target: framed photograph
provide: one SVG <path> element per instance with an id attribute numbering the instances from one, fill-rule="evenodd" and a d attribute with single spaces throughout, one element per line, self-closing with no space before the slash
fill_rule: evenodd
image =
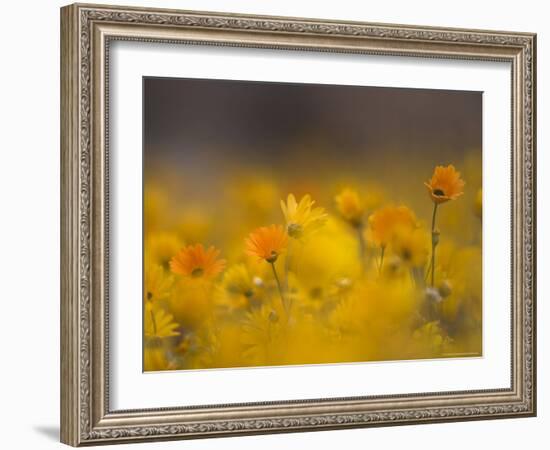
<path id="1" fill-rule="evenodd" d="M 536 214 L 535 101 L 536 35 L 529 33 L 457 29 L 74 4 L 61 9 L 62 328 L 61 333 L 61 441 L 69 445 L 83 445 L 532 416 L 536 415 Z"/>

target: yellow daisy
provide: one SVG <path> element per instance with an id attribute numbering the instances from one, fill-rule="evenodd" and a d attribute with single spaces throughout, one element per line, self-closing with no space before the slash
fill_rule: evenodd
<path id="1" fill-rule="evenodd" d="M 326 223 L 328 217 L 323 208 L 319 207 L 314 207 L 315 202 L 311 199 L 310 195 L 306 195 L 297 203 L 295 196 L 289 193 L 286 204 L 282 199 L 280 202 L 282 211 L 285 218 L 288 235 L 293 238 L 300 238 L 315 231 L 321 227 Z"/>
<path id="2" fill-rule="evenodd" d="M 395 229 L 391 245 L 392 252 L 397 255 L 404 264 L 410 267 L 423 267 L 426 263 L 428 258 L 430 241 L 429 237 L 425 230 L 419 228 L 413 229 L 406 226 L 404 227 L 398 227 Z"/>
<path id="3" fill-rule="evenodd" d="M 180 326 L 172 320 L 175 318 L 170 314 L 165 312 L 163 309 L 157 308 L 153 309 L 150 303 L 146 304 L 144 319 L 144 333 L 147 338 L 163 338 L 177 336 L 181 333 L 175 330 Z"/>
<path id="4" fill-rule="evenodd" d="M 169 295 L 173 280 L 172 277 L 166 275 L 162 266 L 153 264 L 149 262 L 145 264 L 144 277 L 144 292 L 143 290 L 144 300 L 149 301 L 156 302 L 165 298 Z"/>
<path id="5" fill-rule="evenodd" d="M 335 197 L 336 204 L 338 211 L 343 218 L 355 226 L 359 226 L 361 225 L 364 212 L 364 206 L 361 201 L 359 195 L 356 191 L 346 187 L 340 194 Z"/>

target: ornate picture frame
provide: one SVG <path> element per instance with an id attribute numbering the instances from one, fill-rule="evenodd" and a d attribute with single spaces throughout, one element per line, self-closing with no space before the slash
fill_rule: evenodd
<path id="1" fill-rule="evenodd" d="M 536 35 L 528 33 L 441 28 L 305 19 L 75 4 L 61 8 L 61 438 L 62 442 L 74 446 L 170 439 L 179 439 L 409 424 L 535 416 L 536 409 Z M 400 395 L 281 401 L 222 405 L 116 411 L 110 407 L 109 364 L 109 266 L 109 151 L 108 70 L 110 44 L 117 40 L 328 52 L 507 62 L 511 64 L 512 134 L 511 214 L 512 268 L 510 387 L 505 389 L 415 393 Z"/>

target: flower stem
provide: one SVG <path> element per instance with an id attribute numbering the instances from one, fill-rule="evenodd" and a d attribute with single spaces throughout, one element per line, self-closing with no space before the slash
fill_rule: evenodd
<path id="1" fill-rule="evenodd" d="M 379 274 L 381 274 L 385 252 L 385 245 L 383 245 L 381 246 L 380 261 L 378 270 Z"/>
<path id="2" fill-rule="evenodd" d="M 291 243 L 292 239 L 290 239 L 288 243 L 286 256 L 285 261 L 285 290 L 287 295 L 288 303 L 288 313 L 292 308 L 292 298 L 290 294 L 290 285 L 289 276 L 291 260 Z M 296 274 L 296 267 L 294 267 L 295 272 Z M 288 315 L 287 318 L 288 320 Z"/>
<path id="3" fill-rule="evenodd" d="M 154 313 L 152 308 L 150 309 L 150 313 L 153 329 L 153 334 L 156 335 L 157 333 L 157 328 Z"/>
<path id="4" fill-rule="evenodd" d="M 359 255 L 361 266 L 362 271 L 364 272 L 366 268 L 365 257 L 366 249 L 366 245 L 365 240 L 363 234 L 363 229 L 362 225 L 358 225 L 357 227 L 357 231 L 359 246 Z"/>
<path id="5" fill-rule="evenodd" d="M 285 303 L 282 287 L 275 267 L 274 262 L 270 262 L 271 265 L 278 289 L 282 305 L 284 310 L 287 317 L 288 319 L 288 312 L 286 302 Z"/>
<path id="6" fill-rule="evenodd" d="M 284 278 L 285 276 L 284 283 L 285 283 L 284 287 L 286 292 L 289 293 L 290 291 L 289 280 L 289 276 L 291 260 L 291 245 L 292 239 L 289 239 L 285 260 L 284 272 Z"/>
<path id="7" fill-rule="evenodd" d="M 431 231 L 432 231 L 432 245 L 431 264 L 430 262 L 431 270 L 431 286 L 434 287 L 435 269 L 435 253 L 436 247 L 438 242 L 436 241 L 435 234 L 436 216 L 438 204 L 434 202 Z"/>

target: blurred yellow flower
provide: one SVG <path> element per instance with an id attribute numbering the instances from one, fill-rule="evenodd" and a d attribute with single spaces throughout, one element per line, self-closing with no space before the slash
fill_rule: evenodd
<path id="1" fill-rule="evenodd" d="M 224 290 L 232 294 L 238 294 L 247 297 L 252 297 L 254 290 L 253 278 L 250 275 L 248 270 L 244 264 L 238 264 L 228 268 L 224 274 L 221 284 Z"/>
<path id="2" fill-rule="evenodd" d="M 384 248 L 393 238 L 397 230 L 401 232 L 412 231 L 417 225 L 417 220 L 412 210 L 405 206 L 394 206 L 390 205 L 379 209 L 372 214 L 369 218 L 369 235 L 371 240 L 377 245 Z"/>
<path id="3" fill-rule="evenodd" d="M 461 179 L 460 174 L 453 165 L 448 165 L 447 167 L 439 166 L 436 167 L 430 181 L 424 183 L 428 190 L 430 196 L 434 202 L 438 204 L 446 202 L 450 200 L 454 200 L 463 194 L 465 182 Z"/>
<path id="4" fill-rule="evenodd" d="M 355 174 L 333 174 L 332 166 L 322 173 L 287 172 L 286 160 L 266 173 L 249 167 L 197 186 L 196 204 L 190 204 L 189 191 L 183 189 L 180 172 L 167 180 L 168 172 L 160 171 L 156 183 L 145 186 L 144 224 L 143 325 L 143 362 L 145 370 L 170 370 L 298 364 L 315 364 L 445 357 L 462 354 L 481 354 L 482 302 L 481 189 L 481 162 L 479 157 L 470 164 L 467 159 L 452 161 L 461 167 L 462 176 L 452 166 L 436 168 L 428 184 L 433 212 L 426 210 L 426 193 L 413 187 L 421 178 L 422 162 L 405 166 L 391 165 L 391 185 L 382 183 L 388 174 L 382 170 L 367 178 L 360 167 Z M 458 197 L 464 189 L 463 179 L 476 188 L 466 193 L 469 201 L 457 202 L 435 215 L 441 203 Z M 335 201 L 334 215 L 318 206 Z M 405 203 L 389 204 L 385 190 Z M 333 190 L 338 186 L 353 186 L 357 189 Z M 427 215 L 416 216 L 411 206 L 422 212 Z M 203 246 L 205 242 L 216 243 L 216 247 Z"/>
<path id="5" fill-rule="evenodd" d="M 476 196 L 474 202 L 474 213 L 477 217 L 482 218 L 482 205 L 483 201 L 482 190 L 481 188 L 477 191 Z"/>
<path id="6" fill-rule="evenodd" d="M 174 233 L 166 232 L 155 232 L 147 234 L 144 249 L 144 259 L 162 267 L 168 268 L 170 260 L 183 245 L 183 241 Z"/>
<path id="7" fill-rule="evenodd" d="M 364 207 L 357 192 L 349 188 L 345 188 L 340 194 L 335 197 L 336 204 L 338 211 L 343 218 L 351 223 L 352 225 L 357 226 L 361 225 L 364 212 Z"/>
<path id="8" fill-rule="evenodd" d="M 171 277 L 166 275 L 163 268 L 161 266 L 150 263 L 146 263 L 144 273 L 144 300 L 149 301 L 156 302 L 159 300 L 165 299 L 169 295 L 173 280 Z"/>
<path id="9" fill-rule="evenodd" d="M 143 366 L 145 371 L 156 371 L 167 370 L 170 368 L 168 363 L 164 349 L 160 346 L 148 346 L 144 348 L 143 359 Z"/>
<path id="10" fill-rule="evenodd" d="M 224 273 L 222 280 L 216 292 L 216 300 L 218 304 L 231 308 L 244 308 L 249 306 L 256 289 L 253 278 L 244 264 L 238 264 L 229 267 Z"/>
<path id="11" fill-rule="evenodd" d="M 144 321 L 144 331 L 145 337 L 152 338 L 163 338 L 177 336 L 181 333 L 175 330 L 180 326 L 172 320 L 174 319 L 172 314 L 167 313 L 162 309 L 153 309 L 149 302 L 147 303 L 145 308 Z"/>
<path id="12" fill-rule="evenodd" d="M 165 211 L 169 210 L 169 200 L 164 189 L 162 189 L 157 185 L 149 183 L 144 192 L 143 203 L 143 219 L 145 228 L 149 231 L 156 231 L 164 225 L 166 221 L 166 215 Z"/>
<path id="13" fill-rule="evenodd" d="M 392 251 L 409 267 L 424 267 L 427 261 L 429 253 L 430 240 L 429 236 L 425 230 L 419 228 L 413 229 L 406 227 L 399 227 L 395 230 L 391 244 Z"/>
<path id="14" fill-rule="evenodd" d="M 279 191 L 267 173 L 260 173 L 252 175 L 245 172 L 243 173 L 239 172 L 229 190 L 230 200 L 243 205 L 243 209 L 246 213 L 259 218 L 264 218 L 272 212 L 273 205 L 279 197 Z"/>
<path id="15" fill-rule="evenodd" d="M 176 227 L 178 234 L 187 242 L 199 242 L 207 239 L 212 227 L 212 222 L 207 212 L 200 207 L 196 206 L 188 206 L 185 211 L 178 215 Z"/>
<path id="16" fill-rule="evenodd" d="M 265 361 L 272 364 L 275 351 L 274 346 L 279 337 L 281 318 L 281 310 L 279 313 L 272 307 L 268 305 L 262 305 L 261 307 L 247 312 L 243 319 L 241 326 L 241 339 L 243 346 L 245 356 L 251 360 L 256 362 Z"/>
<path id="17" fill-rule="evenodd" d="M 280 203 L 286 223 L 288 235 L 293 238 L 300 238 L 317 230 L 325 224 L 328 217 L 323 208 L 319 207 L 313 207 L 316 202 L 311 199 L 310 195 L 306 195 L 297 203 L 295 196 L 289 193 L 286 204 L 282 199 Z"/>
<path id="18" fill-rule="evenodd" d="M 205 321 L 209 320 L 213 314 L 214 310 L 213 294 L 208 283 L 196 282 L 201 280 L 188 277 L 178 277 L 173 286 L 171 294 L 166 301 L 168 311 L 174 315 L 176 321 L 183 327 L 195 330 L 201 327 Z"/>
<path id="19" fill-rule="evenodd" d="M 270 263 L 274 263 L 282 252 L 284 252 L 288 244 L 288 236 L 281 225 L 272 225 L 268 227 L 261 227 L 252 232 L 245 241 L 246 247 L 246 253 L 251 256 L 255 256 Z"/>
<path id="20" fill-rule="evenodd" d="M 210 278 L 215 276 L 221 272 L 225 267 L 226 262 L 222 259 L 218 259 L 220 252 L 212 246 L 205 250 L 202 244 L 190 245 L 180 250 L 170 261 L 170 267 L 173 272 L 185 276 L 193 278 Z"/>

